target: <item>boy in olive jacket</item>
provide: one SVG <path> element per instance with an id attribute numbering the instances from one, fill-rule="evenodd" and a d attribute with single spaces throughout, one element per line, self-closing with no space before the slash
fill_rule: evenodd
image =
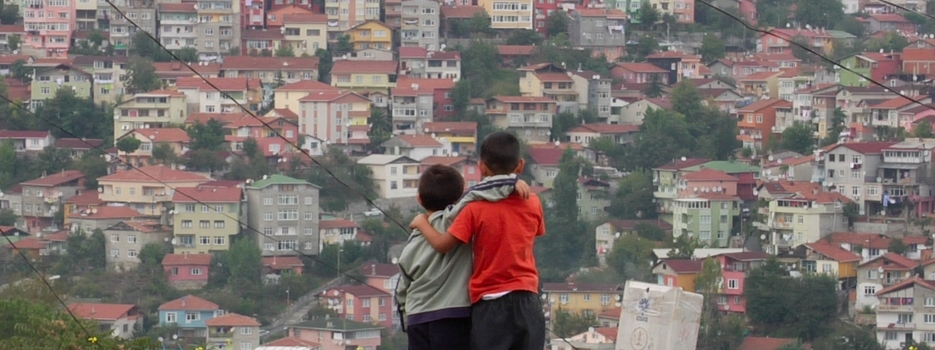
<path id="1" fill-rule="evenodd" d="M 472 271 L 472 247 L 468 244 L 459 245 L 445 254 L 438 254 L 417 229 L 411 235 L 398 260 L 401 276 L 396 287 L 395 299 L 397 303 L 403 330 L 407 332 L 410 350 L 470 350 L 471 312 L 471 302 L 469 297 L 468 284 Z M 529 188 L 522 180 L 518 183 L 515 175 L 503 175 L 488 178 L 463 194 L 464 181 L 461 175 L 452 167 L 436 165 L 427 169 L 420 177 L 417 200 L 426 210 L 431 224 L 440 232 L 445 232 L 456 216 L 467 203 L 476 200 L 498 201 L 507 197 L 516 189 L 523 195 L 527 197 Z"/>

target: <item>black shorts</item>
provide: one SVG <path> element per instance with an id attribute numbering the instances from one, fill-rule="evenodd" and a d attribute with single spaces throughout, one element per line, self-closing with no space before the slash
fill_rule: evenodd
<path id="1" fill-rule="evenodd" d="M 482 300 L 472 305 L 472 313 L 471 344 L 473 350 L 543 350 L 545 345 L 545 321 L 542 309 L 542 305 L 537 294 L 525 291 L 515 291 L 493 300 Z"/>
<path id="2" fill-rule="evenodd" d="M 461 318 L 447 318 L 408 326 L 407 331 L 409 346 L 409 350 L 470 350 L 471 320 L 468 316 Z"/>

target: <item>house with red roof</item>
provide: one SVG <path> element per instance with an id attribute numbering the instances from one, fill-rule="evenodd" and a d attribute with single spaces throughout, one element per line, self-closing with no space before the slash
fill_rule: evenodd
<path id="1" fill-rule="evenodd" d="M 260 329 L 261 323 L 254 318 L 234 313 L 228 313 L 210 319 L 204 322 L 208 329 L 206 343 L 209 347 L 213 348 L 222 349 L 233 344 L 238 344 L 238 349 L 253 349 L 259 345 L 260 341 Z"/>
<path id="2" fill-rule="evenodd" d="M 69 311 L 77 317 L 85 320 L 96 321 L 100 330 L 105 331 L 110 330 L 115 337 L 126 340 L 132 339 L 134 332 L 143 328 L 143 316 L 139 309 L 136 305 L 127 304 L 85 303 L 72 303 L 68 305 Z"/>
<path id="3" fill-rule="evenodd" d="M 159 327 L 177 326 L 179 329 L 178 333 L 180 342 L 189 341 L 196 341 L 200 342 L 205 341 L 208 335 L 208 330 L 207 321 L 216 317 L 223 316 L 226 312 L 213 302 L 191 295 L 187 295 L 182 297 L 162 304 L 158 307 L 159 314 Z"/>
<path id="4" fill-rule="evenodd" d="M 638 84 L 649 83 L 656 79 L 661 83 L 666 83 L 668 77 L 669 71 L 658 67 L 649 63 L 641 63 L 619 62 L 610 69 L 610 74 L 613 79 Z"/>
<path id="5" fill-rule="evenodd" d="M 704 259 L 662 259 L 653 266 L 652 273 L 657 277 L 657 284 L 673 287 L 680 287 L 687 291 L 695 292 L 695 280 L 697 276 L 701 271 Z"/>
<path id="6" fill-rule="evenodd" d="M 394 61 L 364 60 L 336 60 L 331 71 L 331 85 L 339 88 L 358 92 L 369 91 L 377 91 L 388 93 L 390 89 L 396 86 L 398 62 Z"/>
<path id="7" fill-rule="evenodd" d="M 392 295 L 369 285 L 356 285 L 354 286 L 341 286 L 330 288 L 324 291 L 319 299 L 319 304 L 333 310 L 338 314 L 338 318 L 379 325 L 391 329 L 393 325 L 392 320 L 392 313 L 394 313 Z"/>
<path id="8" fill-rule="evenodd" d="M 127 154 L 125 153 L 120 155 L 125 162 L 138 166 L 146 164 L 153 164 L 153 150 L 157 147 L 165 147 L 161 145 L 167 145 L 175 156 L 181 156 L 184 148 L 186 148 L 190 140 L 188 133 L 184 130 L 180 128 L 141 128 L 132 130 L 117 139 L 118 140 L 125 138 L 133 138 L 140 141 L 140 147 L 134 152 Z"/>
<path id="9" fill-rule="evenodd" d="M 530 144 L 546 143 L 552 140 L 550 130 L 554 114 L 558 112 L 558 101 L 547 97 L 525 96 L 494 96 L 487 99 L 485 103 L 485 113 L 491 120 L 492 124 L 504 130 L 515 132 L 519 138 Z"/>
<path id="10" fill-rule="evenodd" d="M 855 306 L 858 311 L 866 306 L 874 307 L 880 304 L 877 294 L 885 290 L 885 288 L 890 287 L 911 279 L 915 276 L 915 269 L 921 265 L 919 261 L 909 259 L 893 252 L 889 252 L 872 259 L 859 265 L 857 271 L 857 298 Z"/>
<path id="11" fill-rule="evenodd" d="M 102 230 L 106 239 L 105 243 L 106 261 L 108 268 L 120 272 L 134 270 L 140 263 L 139 254 L 144 246 L 151 243 L 161 245 L 165 248 L 169 248 L 169 242 L 172 236 L 172 229 L 156 220 L 126 220 Z"/>
<path id="12" fill-rule="evenodd" d="M 32 154 L 42 152 L 46 146 L 54 145 L 55 139 L 49 131 L 24 131 L 0 130 L 0 142 L 12 141 L 16 152 L 26 152 Z"/>
<path id="13" fill-rule="evenodd" d="M 420 161 L 420 173 L 425 171 L 425 169 L 434 165 L 443 165 L 452 167 L 459 171 L 465 182 L 465 189 L 478 183 L 482 180 L 479 167 L 478 161 L 474 158 L 463 156 L 456 156 L 451 155 L 447 156 L 431 156 L 424 158 Z"/>
<path id="14" fill-rule="evenodd" d="M 167 203 L 172 201 L 173 192 L 175 187 L 194 187 L 213 179 L 201 174 L 173 169 L 162 165 L 152 165 L 118 170 L 117 172 L 98 179 L 100 199 L 111 206 L 125 206 L 149 215 L 159 215 L 163 212 L 163 208 Z"/>
<path id="15" fill-rule="evenodd" d="M 161 262 L 163 268 L 168 281 L 174 288 L 182 290 L 199 289 L 205 286 L 208 281 L 212 256 L 211 254 L 194 254 L 182 253 L 180 254 L 166 254 Z"/>
<path id="16" fill-rule="evenodd" d="M 477 137 L 477 122 L 450 122 L 435 121 L 424 123 L 422 131 L 426 134 L 433 134 L 438 138 L 445 138 L 451 145 L 452 154 L 456 153 L 467 156 L 476 153 Z"/>
<path id="17" fill-rule="evenodd" d="M 32 232 L 38 232 L 47 227 L 53 226 L 54 218 L 62 202 L 76 195 L 80 190 L 84 189 L 85 181 L 85 175 L 76 170 L 67 170 L 56 174 L 42 175 L 41 177 L 20 183 L 22 190 L 22 217 L 26 225 L 26 229 Z"/>
<path id="18" fill-rule="evenodd" d="M 226 113 L 243 112 L 239 105 L 247 108 L 252 112 L 257 112 L 264 103 L 263 85 L 260 79 L 243 77 L 231 78 L 210 78 L 204 79 L 196 77 L 191 78 L 177 78 L 176 85 L 178 91 L 185 94 L 189 112 Z"/>
<path id="19" fill-rule="evenodd" d="M 589 143 L 593 140 L 600 138 L 604 138 L 609 139 L 617 144 L 624 145 L 632 143 L 636 134 L 639 132 L 639 126 L 634 124 L 617 124 L 593 123 L 591 124 L 582 124 L 566 132 L 566 136 L 573 142 L 582 144 L 584 147 L 588 147 Z"/>
<path id="20" fill-rule="evenodd" d="M 304 80 L 316 80 L 318 76 L 319 58 L 315 56 L 305 57 L 285 57 L 241 56 L 224 56 L 222 67 L 222 74 L 226 77 L 235 78 L 239 77 L 246 78 L 259 78 L 262 83 L 269 85 L 294 83 Z"/>
<path id="21" fill-rule="evenodd" d="M 437 120 L 444 120 L 455 114 L 450 94 L 456 80 L 444 78 L 419 78 L 408 76 L 402 76 L 397 81 L 396 87 L 391 88 L 392 116 L 395 131 L 408 134 L 421 133 L 425 123 Z"/>
<path id="22" fill-rule="evenodd" d="M 238 222 L 244 206 L 244 196 L 241 187 L 219 187 L 202 185 L 190 187 L 176 187 L 172 199 L 174 208 L 171 214 L 174 225 L 175 253 L 206 254 L 212 252 L 225 251 L 230 247 L 232 237 L 240 233 L 240 223 Z"/>

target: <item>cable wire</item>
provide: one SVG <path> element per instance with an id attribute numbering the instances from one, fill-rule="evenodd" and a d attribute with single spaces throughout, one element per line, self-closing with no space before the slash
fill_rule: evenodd
<path id="1" fill-rule="evenodd" d="M 0 233 L 6 240 L 13 250 L 17 251 L 18 253 L 30 268 L 39 278 L 59 303 L 81 329 L 85 335 L 88 342 L 100 348 L 100 346 L 96 341 L 92 341 L 93 336 L 78 317 L 74 313 L 66 304 L 63 299 L 59 296 L 43 273 L 39 271 L 22 250 L 20 250 L 4 231 L 0 228 Z"/>

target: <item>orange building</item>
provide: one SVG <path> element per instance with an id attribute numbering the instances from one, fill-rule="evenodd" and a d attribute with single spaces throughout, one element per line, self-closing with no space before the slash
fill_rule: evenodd
<path id="1" fill-rule="evenodd" d="M 772 129 L 775 124 L 777 107 L 791 107 L 792 103 L 782 99 L 768 99 L 766 100 L 760 100 L 740 108 L 737 113 L 739 134 L 737 138 L 742 141 L 744 148 L 761 149 L 768 143 L 770 138 Z"/>

